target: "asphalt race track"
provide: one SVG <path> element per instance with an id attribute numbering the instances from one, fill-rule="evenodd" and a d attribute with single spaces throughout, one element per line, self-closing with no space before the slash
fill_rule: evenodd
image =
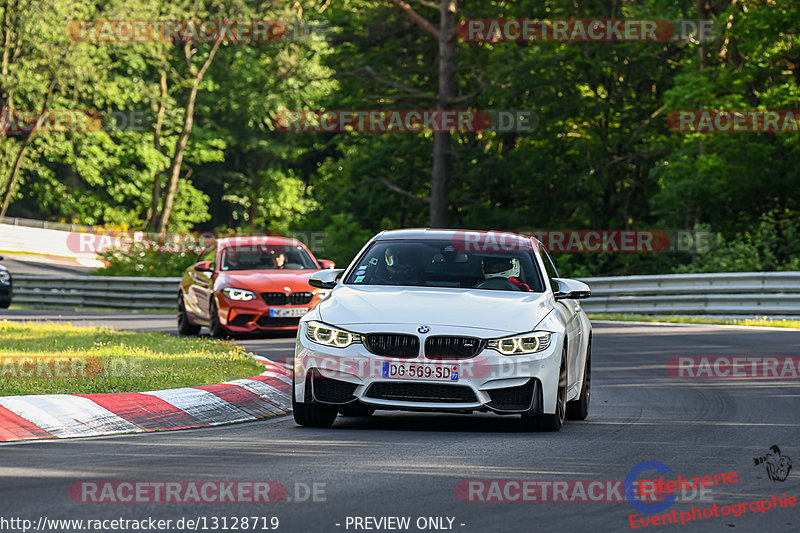
<path id="1" fill-rule="evenodd" d="M 662 513 L 769 499 L 774 495 L 798 496 L 800 485 L 800 381 L 796 379 L 673 379 L 664 367 L 671 356 L 797 356 L 800 351 L 800 332 L 733 328 L 595 323 L 591 410 L 585 422 L 568 422 L 559 434 L 519 432 L 517 417 L 390 413 L 368 418 L 339 418 L 330 431 L 296 427 L 291 417 L 213 428 L 91 439 L 17 443 L 0 446 L 0 514 L 38 521 L 39 517 L 73 519 L 190 519 L 253 516 L 279 517 L 278 532 L 391 531 L 366 520 L 356 529 L 355 517 L 411 517 L 409 531 L 434 530 L 416 528 L 419 517 L 446 517 L 442 529 L 467 532 L 630 531 L 629 514 L 644 515 L 625 501 L 509 502 L 462 501 L 455 489 L 464 480 L 623 480 L 633 467 L 647 460 L 659 461 L 672 469 L 666 478 L 703 476 L 736 471 L 738 483 L 715 487 L 703 498 L 690 494 Z M 287 488 L 287 499 L 270 504 L 226 503 L 75 503 L 68 494 L 71 484 L 83 481 L 278 481 Z M 651 525 L 647 531 L 800 531 L 800 507 L 786 507 L 670 525 Z M 175 331 L 172 315 L 77 313 L 11 310 L 2 317 L 23 320 L 69 320 L 74 324 L 93 323 L 133 329 Z M 756 467 L 753 459 L 765 455 L 774 444 L 797 464 L 785 481 L 771 481 L 763 464 Z M 291 355 L 293 340 L 287 337 L 240 341 L 247 349 L 280 361 Z M 305 495 L 317 483 L 317 501 Z M 643 477 L 659 477 L 653 470 Z"/>
<path id="2" fill-rule="evenodd" d="M 3 258 L 0 262 L 0 264 L 6 267 L 12 275 L 61 276 L 75 276 L 88 275 L 95 268 L 79 265 L 76 260 L 41 255 L 18 254 L 2 253 Z"/>

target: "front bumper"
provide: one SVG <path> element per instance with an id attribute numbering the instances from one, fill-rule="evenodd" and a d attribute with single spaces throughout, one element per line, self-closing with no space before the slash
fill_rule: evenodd
<path id="1" fill-rule="evenodd" d="M 259 331 L 276 331 L 297 330 L 301 316 L 291 317 L 274 317 L 270 316 L 271 309 L 300 309 L 304 314 L 312 309 L 321 300 L 315 295 L 307 305 L 268 305 L 259 298 L 248 301 L 236 301 L 218 293 L 217 298 L 220 322 L 227 330 L 237 333 L 243 333 Z"/>
<path id="2" fill-rule="evenodd" d="M 393 358 L 373 354 L 362 344 L 354 344 L 342 349 L 319 345 L 308 340 L 305 334 L 306 323 L 302 323 L 298 332 L 295 351 L 294 378 L 296 401 L 342 405 L 357 401 L 379 409 L 422 411 L 453 411 L 458 412 L 489 411 L 506 414 L 529 412 L 554 413 L 563 341 L 563 335 L 554 333 L 549 347 L 542 352 L 528 355 L 506 356 L 486 348 L 469 358 L 426 358 L 423 352 L 413 358 Z M 384 377 L 382 371 L 386 362 L 403 364 L 458 366 L 458 380 L 398 379 Z M 377 324 L 348 328 L 358 333 L 387 332 L 416 334 L 415 326 Z M 475 332 L 466 328 L 445 328 L 438 326 L 437 335 L 475 336 Z M 420 346 L 424 346 L 425 335 L 420 335 Z"/>

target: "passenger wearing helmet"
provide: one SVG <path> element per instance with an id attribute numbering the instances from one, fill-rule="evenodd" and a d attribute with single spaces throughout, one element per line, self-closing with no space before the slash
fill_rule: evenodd
<path id="1" fill-rule="evenodd" d="M 530 286 L 523 282 L 519 277 L 521 273 L 521 265 L 519 259 L 506 257 L 496 257 L 488 256 L 482 259 L 483 274 L 485 279 L 496 278 L 504 278 L 517 287 L 522 291 L 531 292 Z"/>
<path id="2" fill-rule="evenodd" d="M 275 269 L 284 269 L 286 261 L 286 255 L 282 251 L 278 251 L 273 257 L 273 263 Z"/>
<path id="3" fill-rule="evenodd" d="M 418 257 L 409 250 L 395 247 L 387 247 L 384 253 L 384 258 L 387 272 L 389 276 L 389 281 L 401 285 L 423 285 L 421 264 Z"/>

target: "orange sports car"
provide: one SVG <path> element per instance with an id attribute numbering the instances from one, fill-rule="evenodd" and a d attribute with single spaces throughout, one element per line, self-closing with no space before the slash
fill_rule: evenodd
<path id="1" fill-rule="evenodd" d="M 332 261 L 317 260 L 306 246 L 294 239 L 272 236 L 254 236 L 219 239 L 200 254 L 199 261 L 185 271 L 180 286 L 177 305 L 178 332 L 183 335 L 197 335 L 202 326 L 206 326 L 213 337 L 224 337 L 232 334 L 262 331 L 296 330 L 301 316 L 314 307 L 330 291 L 311 287 L 307 281 L 313 272 L 336 266 Z"/>

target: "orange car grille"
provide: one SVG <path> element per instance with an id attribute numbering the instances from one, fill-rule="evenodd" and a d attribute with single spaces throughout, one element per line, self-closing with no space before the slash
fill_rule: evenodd
<path id="1" fill-rule="evenodd" d="M 266 292 L 261 294 L 263 301 L 268 305 L 278 306 L 285 305 L 307 305 L 312 299 L 314 295 L 310 292 L 294 292 L 290 293 L 274 292 Z"/>

